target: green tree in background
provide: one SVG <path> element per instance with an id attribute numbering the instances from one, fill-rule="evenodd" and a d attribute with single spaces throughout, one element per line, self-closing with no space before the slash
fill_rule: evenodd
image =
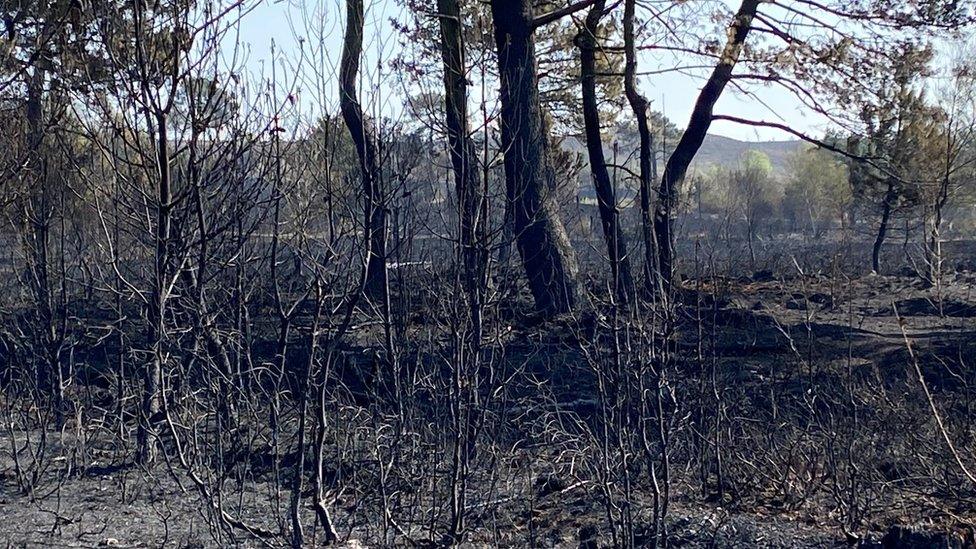
<path id="1" fill-rule="evenodd" d="M 842 227 L 845 223 L 845 212 L 852 199 L 851 189 L 847 174 L 847 167 L 836 155 L 817 147 L 808 147 L 795 152 L 789 160 L 789 172 L 784 191 L 783 206 L 783 214 L 795 230 L 802 227 L 818 238 L 836 221 L 840 220 Z"/>
<path id="2" fill-rule="evenodd" d="M 761 220 L 772 216 L 781 198 L 781 192 L 772 175 L 772 165 L 768 156 L 761 151 L 749 150 L 744 153 L 739 167 L 731 173 L 730 204 L 736 205 L 746 225 L 746 233 L 751 262 L 756 263 L 755 245 Z"/>
<path id="3" fill-rule="evenodd" d="M 860 162 L 850 165 L 849 178 L 853 194 L 859 208 L 870 213 L 876 212 L 880 217 L 872 250 L 872 271 L 880 272 L 881 254 L 893 217 L 911 211 L 928 202 L 927 195 L 938 176 L 939 146 L 943 116 L 940 110 L 930 104 L 922 88 L 921 79 L 929 73 L 927 69 L 932 52 L 928 48 L 908 50 L 887 84 L 877 105 L 865 108 L 861 114 L 866 130 L 864 135 L 853 136 L 847 146 L 850 151 L 871 161 L 867 163 Z"/>

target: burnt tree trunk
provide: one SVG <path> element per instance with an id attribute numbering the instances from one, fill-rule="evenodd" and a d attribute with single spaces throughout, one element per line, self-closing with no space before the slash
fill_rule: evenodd
<path id="1" fill-rule="evenodd" d="M 455 356 L 453 391 L 456 399 L 469 402 L 475 399 L 469 392 L 479 390 L 475 372 L 480 368 L 481 342 L 483 335 L 482 317 L 487 259 L 484 224 L 486 206 L 478 173 L 475 146 L 469 134 L 467 103 L 467 78 L 464 51 L 462 19 L 458 0 L 437 0 L 444 79 L 447 136 L 455 182 L 459 221 L 459 245 L 470 326 L 464 333 L 464 343 Z M 471 454 L 467 449 L 472 443 L 468 436 L 474 429 L 471 412 L 463 413 L 458 401 L 453 416 L 452 488 L 450 498 L 450 523 L 447 537 L 453 544 L 460 540 L 465 529 L 466 497 L 465 489 Z"/>
<path id="2" fill-rule="evenodd" d="M 438 6 L 445 93 L 447 134 L 458 202 L 460 245 L 464 274 L 464 284 L 471 300 L 472 312 L 480 311 L 481 295 L 481 281 L 484 276 L 487 257 L 483 248 L 484 227 L 481 212 L 484 202 L 478 175 L 475 145 L 469 133 L 467 104 L 468 100 L 466 66 L 464 56 L 462 25 L 458 0 L 438 0 Z"/>
<path id="3" fill-rule="evenodd" d="M 157 189 L 156 220 L 154 264 L 151 295 L 147 310 L 147 328 L 148 340 L 151 346 L 151 357 L 143 372 L 142 410 L 137 436 L 137 462 L 145 464 L 155 460 L 156 450 L 152 425 L 159 422 L 162 409 L 162 378 L 166 352 L 164 348 L 166 333 L 165 320 L 168 294 L 167 283 L 170 273 L 170 255 L 172 228 L 173 195 L 166 113 L 160 110 L 155 113 L 153 122 L 156 133 Z"/>
<path id="4" fill-rule="evenodd" d="M 59 212 L 55 202 L 53 180 L 48 170 L 47 127 L 59 114 L 50 101 L 45 89 L 52 75 L 45 63 L 35 63 L 23 74 L 26 97 L 24 117 L 27 124 L 26 147 L 28 155 L 22 171 L 27 189 L 23 206 L 23 231 L 22 238 L 27 266 L 28 284 L 33 300 L 34 323 L 32 330 L 40 351 L 36 372 L 36 380 L 41 391 L 52 398 L 58 426 L 63 421 L 65 378 L 61 365 L 65 335 L 64 282 L 53 275 L 52 241 L 55 218 L 63 219 L 63 208 Z M 36 9 L 43 21 L 40 26 L 38 55 L 45 55 L 58 26 L 54 21 L 63 15 L 60 8 L 45 1 L 37 2 Z M 64 235 L 62 230 L 59 238 L 63 244 Z"/>
<path id="5" fill-rule="evenodd" d="M 890 221 L 892 210 L 892 203 L 894 200 L 894 181 L 890 178 L 886 193 L 883 200 L 882 210 L 882 214 L 876 238 L 872 250 L 872 271 L 877 274 L 880 274 L 880 257 Z"/>
<path id="6" fill-rule="evenodd" d="M 35 67 L 27 79 L 26 119 L 28 128 L 27 145 L 29 153 L 26 173 L 29 189 L 24 205 L 24 229 L 23 240 L 36 318 L 35 333 L 42 357 L 37 369 L 37 380 L 39 388 L 54 399 L 59 421 L 62 410 L 63 388 L 60 365 L 60 354 L 54 310 L 53 291 L 50 270 L 51 222 L 54 215 L 46 155 L 44 149 L 45 135 L 44 90 L 46 71 L 40 67 Z"/>
<path id="7" fill-rule="evenodd" d="M 625 94 L 635 116 L 639 137 L 639 197 L 642 237 L 644 249 L 644 291 L 649 295 L 655 293 L 655 289 L 659 289 L 660 273 L 658 265 L 658 255 L 651 210 L 652 179 L 657 179 L 653 167 L 654 158 L 653 139 L 649 121 L 649 101 L 638 91 L 636 80 L 637 63 L 634 30 L 634 19 L 636 8 L 636 0 L 625 0 L 623 27 L 625 50 L 625 74 L 624 78 Z"/>
<path id="8" fill-rule="evenodd" d="M 163 381 L 164 369 L 167 361 L 165 345 L 167 340 L 166 317 L 170 287 L 169 281 L 172 270 L 173 234 L 173 216 L 175 204 L 168 123 L 173 101 L 161 102 L 158 92 L 153 92 L 152 63 L 146 51 L 148 36 L 144 7 L 137 2 L 134 13 L 135 23 L 136 61 L 139 71 L 140 101 L 148 134 L 154 139 L 152 151 L 155 171 L 153 178 L 155 225 L 151 231 L 154 247 L 150 294 L 146 309 L 146 331 L 149 348 L 149 358 L 143 369 L 143 387 L 140 418 L 137 431 L 136 461 L 141 464 L 151 463 L 155 458 L 157 451 L 154 428 L 165 415 Z M 174 53 L 174 64 L 168 86 L 175 90 L 179 73 L 178 54 Z"/>
<path id="9" fill-rule="evenodd" d="M 566 230 L 559 216 L 555 193 L 555 178 L 547 136 L 547 129 L 539 97 L 534 35 L 533 2 L 529 0 L 492 0 L 491 5 L 499 67 L 501 110 L 501 135 L 505 169 L 507 200 L 511 209 L 516 243 L 538 311 L 546 316 L 569 312 L 576 305 L 578 265 Z"/>
<path id="10" fill-rule="evenodd" d="M 685 176 L 688 168 L 702 144 L 713 118 L 713 109 L 732 76 L 732 72 L 739 58 L 761 0 L 743 0 L 729 28 L 728 40 L 721 53 L 719 60 L 699 94 L 687 127 L 666 165 L 659 189 L 659 200 L 655 210 L 654 223 L 662 282 L 666 289 L 670 287 L 674 272 L 674 240 L 673 229 L 677 212 L 678 186 Z"/>
<path id="11" fill-rule="evenodd" d="M 598 46 L 596 35 L 605 9 L 606 0 L 599 0 L 592 4 L 586 16 L 584 25 L 575 38 L 580 51 L 581 67 L 581 89 L 585 137 L 591 173 L 593 177 L 599 212 L 610 263 L 612 282 L 611 288 L 617 300 L 623 304 L 630 303 L 634 289 L 625 235 L 621 229 L 616 195 L 607 167 L 603 146 L 596 85 L 596 54 Z"/>
<path id="12" fill-rule="evenodd" d="M 355 146 L 360 164 L 362 189 L 364 197 L 365 265 L 365 275 L 364 294 L 372 301 L 384 301 L 388 286 L 388 279 L 386 265 L 386 214 L 383 203 L 382 182 L 375 134 L 372 127 L 366 122 L 358 97 L 356 85 L 363 45 L 364 5 L 363 0 L 347 0 L 347 19 L 340 65 L 340 110 Z"/>
<path id="13" fill-rule="evenodd" d="M 933 206 L 931 233 L 929 237 L 929 241 L 926 247 L 926 261 L 928 269 L 928 278 L 931 283 L 936 283 L 941 274 L 942 255 L 941 246 L 941 227 L 943 222 L 945 206 L 948 202 L 949 194 L 950 177 L 947 173 L 940 183 L 938 194 Z"/>
<path id="14" fill-rule="evenodd" d="M 932 225 L 929 239 L 925 247 L 928 272 L 928 281 L 935 285 L 941 276 L 942 253 L 941 248 L 941 228 L 943 221 L 945 208 L 948 203 L 953 171 L 956 145 L 952 130 L 954 126 L 951 117 L 947 123 L 947 132 L 944 153 L 944 163 L 942 176 L 940 180 L 937 194 L 933 202 Z M 923 243 L 926 238 L 923 234 Z"/>

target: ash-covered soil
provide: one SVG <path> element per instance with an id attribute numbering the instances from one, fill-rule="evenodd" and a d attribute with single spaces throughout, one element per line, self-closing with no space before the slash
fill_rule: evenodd
<path id="1" fill-rule="evenodd" d="M 714 470 L 675 469 L 667 525 L 671 547 L 970 547 L 976 511 L 976 486 L 968 486 L 925 401 L 917 374 L 920 370 L 963 464 L 976 470 L 976 451 L 968 421 L 972 359 L 976 350 L 976 273 L 959 271 L 935 287 L 910 276 L 829 277 L 818 273 L 685 280 L 677 349 L 680 370 L 700 375 L 711 368 L 722 407 L 723 445 L 729 445 L 721 487 Z M 157 463 L 151 471 L 133 465 L 112 438 L 88 435 L 81 454 L 69 431 L 49 434 L 49 458 L 32 494 L 19 491 L 13 455 L 28 461 L 26 433 L 7 432 L 0 456 L 0 542 L 11 547 L 182 547 L 261 546 L 265 543 L 238 530 L 216 528 L 213 510 L 176 462 Z M 592 538 L 600 548 L 617 544 L 607 528 L 602 486 L 565 456 L 536 447 L 513 450 L 495 463 L 499 469 L 529 462 L 489 499 L 473 501 L 466 547 L 575 547 Z M 593 382 L 571 341 L 581 333 L 548 325 L 512 329 L 508 350 L 532 349 L 526 372 L 544 384 L 556 417 L 584 418 L 593 412 Z M 221 502 L 234 517 L 284 533 L 288 494 L 277 495 L 266 475 L 255 475 L 241 486 L 226 478 L 228 500 Z M 360 512 L 376 494 L 365 488 L 354 496 L 337 498 L 333 505 L 340 536 L 346 546 L 376 546 L 376 528 Z M 653 505 L 651 486 L 633 486 L 635 543 L 646 546 L 653 535 L 648 511 Z M 313 543 L 322 541 L 315 529 L 305 533 Z M 695 448 L 678 448 L 678 454 L 693 454 Z M 314 524 L 311 506 L 303 511 Z"/>

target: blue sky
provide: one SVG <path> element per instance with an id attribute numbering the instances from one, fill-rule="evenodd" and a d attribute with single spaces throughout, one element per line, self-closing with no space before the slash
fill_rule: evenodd
<path id="1" fill-rule="evenodd" d="M 301 29 L 301 10 L 313 6 L 317 2 L 291 4 L 286 1 L 262 3 L 244 17 L 240 25 L 240 38 L 247 48 L 247 68 L 252 75 L 268 74 L 273 42 L 279 58 L 279 67 L 283 67 L 299 56 L 300 48 L 307 48 L 309 39 Z M 781 122 L 812 135 L 822 134 L 827 125 L 826 118 L 801 108 L 799 102 L 789 93 L 776 88 L 758 86 L 750 98 L 729 87 L 717 105 L 714 112 L 751 119 Z M 701 76 L 688 76 L 675 73 L 640 78 L 640 85 L 645 95 L 654 102 L 654 110 L 661 110 L 680 127 L 686 123 L 703 80 Z M 363 70 L 375 73 L 378 55 L 387 58 L 395 51 L 396 41 L 388 20 L 401 12 L 393 0 L 375 0 L 367 9 L 366 21 L 367 47 Z M 326 30 L 323 39 L 324 52 L 337 64 L 341 49 L 344 3 L 338 0 L 318 0 Z M 712 125 L 711 133 L 748 141 L 780 139 L 793 139 L 790 135 L 771 128 L 757 128 L 719 121 Z M 384 104 L 388 106 L 398 103 L 399 84 L 393 83 L 381 90 L 385 97 Z M 653 67 L 653 61 L 645 56 L 641 61 L 642 71 Z M 300 46 L 296 36 L 304 36 L 304 44 Z M 310 94 L 302 93 L 303 101 L 310 101 Z M 327 64 L 322 72 L 331 72 Z"/>

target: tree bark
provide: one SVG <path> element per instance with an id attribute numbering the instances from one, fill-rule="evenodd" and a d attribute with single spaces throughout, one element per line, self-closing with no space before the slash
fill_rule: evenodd
<path id="1" fill-rule="evenodd" d="M 466 378 L 479 367 L 483 329 L 482 316 L 487 259 L 482 211 L 485 204 L 477 169 L 475 146 L 469 132 L 468 121 L 467 68 L 465 63 L 462 19 L 458 0 L 437 0 L 444 79 L 447 135 L 455 181 L 459 220 L 459 238 L 460 258 L 463 268 L 463 285 L 468 298 L 467 309 L 470 327 L 465 331 L 463 349 L 456 354 L 454 394 L 455 406 L 460 406 L 459 399 L 471 400 L 470 395 L 460 396 L 463 386 L 477 383 Z M 453 413 L 455 434 L 452 456 L 452 487 L 450 499 L 450 524 L 447 536 L 453 544 L 459 541 L 465 529 L 466 493 L 465 487 L 470 455 L 464 448 L 471 443 L 467 436 L 472 428 L 470 414 Z"/>
<path id="2" fill-rule="evenodd" d="M 51 221 L 54 216 L 45 150 L 44 91 L 46 71 L 40 67 L 35 67 L 27 79 L 26 119 L 28 127 L 27 141 L 29 170 L 25 170 L 29 186 L 24 208 L 24 243 L 30 277 L 29 284 L 32 291 L 37 321 L 35 332 L 43 356 L 37 371 L 37 381 L 41 390 L 53 397 L 59 420 L 62 411 L 63 387 L 60 372 L 60 354 L 54 310 L 50 257 Z"/>
<path id="3" fill-rule="evenodd" d="M 505 168 L 507 200 L 511 209 L 516 242 L 538 311 L 546 317 L 571 311 L 577 302 L 578 265 L 566 230 L 559 216 L 555 193 L 555 178 L 547 136 L 547 129 L 540 102 L 536 66 L 533 17 L 533 2 L 529 0 L 492 0 L 491 5 L 500 76 L 501 132 Z"/>
<path id="4" fill-rule="evenodd" d="M 674 273 L 674 243 L 673 228 L 677 212 L 678 186 L 685 176 L 688 168 L 702 144 L 712 121 L 714 107 L 732 76 L 732 72 L 739 58 L 761 0 L 743 0 L 728 30 L 728 40 L 712 73 L 699 94 L 687 127 L 666 165 L 659 190 L 659 199 L 655 212 L 654 222 L 662 282 L 666 289 L 670 288 Z"/>
<path id="5" fill-rule="evenodd" d="M 890 220 L 892 209 L 892 202 L 894 198 L 894 181 L 889 181 L 888 187 L 883 202 L 882 216 L 880 222 L 877 235 L 872 250 L 872 271 L 876 274 L 880 274 L 880 257 Z"/>
<path id="6" fill-rule="evenodd" d="M 606 0 L 598 0 L 591 5 L 582 28 L 576 36 L 576 43 L 580 51 L 581 65 L 581 90 L 585 137 L 591 173 L 593 177 L 599 211 L 610 263 L 613 293 L 619 302 L 625 305 L 632 301 L 633 285 L 626 238 L 620 226 L 619 213 L 615 190 L 611 181 L 604 154 L 596 85 L 596 53 L 598 46 L 596 37 L 606 4 Z"/>
<path id="7" fill-rule="evenodd" d="M 44 91 L 49 78 L 49 72 L 43 63 L 36 63 L 23 75 L 26 94 L 25 117 L 27 124 L 27 169 L 22 171 L 25 176 L 27 189 L 24 205 L 24 227 L 22 236 L 29 277 L 29 286 L 34 302 L 36 321 L 34 332 L 42 357 L 37 365 L 36 380 L 40 389 L 53 399 L 57 423 L 62 424 L 64 408 L 64 374 L 61 366 L 64 325 L 64 305 L 56 303 L 56 282 L 52 277 L 51 249 L 52 225 L 57 214 L 63 219 L 63 211 L 57 213 L 53 195 L 52 180 L 48 172 L 48 147 L 46 143 L 47 125 L 56 114 L 47 104 L 51 98 Z M 36 7 L 38 18 L 42 21 L 38 41 L 38 55 L 46 52 L 57 29 L 56 19 L 61 15 L 57 7 L 41 0 Z M 61 279 L 60 286 L 64 287 L 65 281 Z"/>
<path id="8" fill-rule="evenodd" d="M 137 436 L 137 461 L 144 464 L 154 461 L 156 451 L 155 443 L 152 439 L 152 424 L 157 421 L 162 408 L 162 378 L 164 362 L 165 317 L 167 302 L 167 282 L 170 272 L 170 261 L 169 257 L 172 226 L 172 198 L 169 146 L 166 114 L 160 111 L 155 114 L 157 170 L 158 170 L 155 243 L 155 260 L 150 301 L 147 313 L 148 339 L 151 346 L 151 357 L 143 371 L 142 411 Z"/>
<path id="9" fill-rule="evenodd" d="M 162 380 L 165 363 L 166 311 L 169 293 L 168 282 L 171 270 L 171 261 L 174 199 L 168 126 L 169 109 L 173 106 L 171 100 L 164 106 L 152 92 L 152 69 L 146 48 L 147 36 L 144 7 L 137 2 L 134 11 L 136 60 L 139 71 L 140 101 L 148 133 L 152 136 L 155 167 L 155 226 L 152 230 L 154 249 L 150 294 L 146 309 L 146 330 L 150 357 L 143 369 L 143 387 L 140 419 L 137 431 L 136 461 L 141 464 L 151 463 L 157 453 L 152 424 L 159 422 L 164 400 Z M 178 52 L 173 52 L 174 58 L 168 86 L 175 91 L 179 75 Z"/>
<path id="10" fill-rule="evenodd" d="M 364 223 L 366 254 L 365 262 L 366 278 L 364 293 L 371 301 L 383 300 L 387 292 L 388 280 L 386 265 L 386 213 L 383 202 L 382 183 L 375 135 L 371 126 L 366 122 L 358 98 L 356 82 L 358 74 L 363 45 L 364 5 L 363 0 L 347 0 L 347 19 L 340 65 L 340 110 L 355 146 L 360 164 L 362 188 L 364 197 Z"/>
<path id="11" fill-rule="evenodd" d="M 948 202 L 950 181 L 949 175 L 946 175 L 940 183 L 938 195 L 934 202 L 933 209 L 931 232 L 928 245 L 926 248 L 926 260 L 928 268 L 928 277 L 930 283 L 935 284 L 941 275 L 942 254 L 941 247 L 941 228 L 943 221 L 945 207 Z"/>
<path id="12" fill-rule="evenodd" d="M 947 129 L 945 148 L 943 172 L 935 199 L 933 203 L 932 228 L 928 243 L 925 247 L 928 270 L 928 281 L 933 284 L 937 283 L 941 273 L 942 254 L 941 249 L 941 226 L 943 222 L 944 210 L 948 202 L 956 148 L 953 133 L 953 122 L 951 116 L 946 125 Z"/>
<path id="13" fill-rule="evenodd" d="M 644 291 L 649 295 L 655 294 L 655 289 L 659 290 L 660 272 L 658 265 L 658 255 L 651 210 L 652 179 L 656 179 L 654 167 L 653 135 L 649 123 L 649 101 L 638 91 L 636 80 L 637 63 L 634 30 L 634 19 L 636 8 L 636 0 L 625 0 L 623 26 L 625 49 L 625 73 L 624 80 L 625 94 L 635 116 L 639 137 L 639 196 L 642 238 L 644 247 Z"/>
<path id="14" fill-rule="evenodd" d="M 480 312 L 481 294 L 481 280 L 484 275 L 486 256 L 480 246 L 484 235 L 480 210 L 484 201 L 478 176 L 475 145 L 469 133 L 467 104 L 468 100 L 466 66 L 464 56 L 463 38 L 460 8 L 457 0 L 438 0 L 446 111 L 446 123 L 450 157 L 454 174 L 459 216 L 460 247 L 464 272 L 464 283 L 472 303 Z"/>

